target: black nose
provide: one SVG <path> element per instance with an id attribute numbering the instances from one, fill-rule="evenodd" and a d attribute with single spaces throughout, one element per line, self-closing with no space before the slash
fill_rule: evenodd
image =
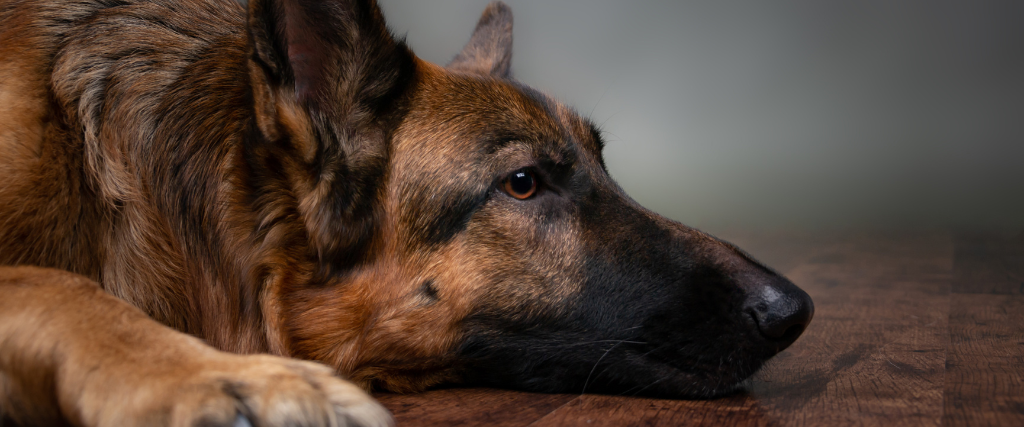
<path id="1" fill-rule="evenodd" d="M 762 336 L 769 340 L 783 345 L 780 350 L 794 341 L 806 328 L 813 316 L 814 310 L 813 302 L 808 294 L 786 279 L 781 277 L 777 277 L 750 293 L 747 298 L 744 310 L 753 317 Z"/>

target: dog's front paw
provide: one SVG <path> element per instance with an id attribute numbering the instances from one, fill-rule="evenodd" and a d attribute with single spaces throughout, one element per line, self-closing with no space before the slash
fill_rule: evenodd
<path id="1" fill-rule="evenodd" d="M 222 353 L 197 362 L 154 366 L 147 372 L 136 372 L 122 378 L 104 378 L 91 386 L 105 388 L 91 393 L 87 389 L 85 396 L 102 397 L 103 401 L 83 402 L 83 424 L 101 426 L 225 426 L 229 427 L 302 426 L 392 426 L 390 414 L 361 389 L 355 385 L 334 376 L 328 367 L 316 363 L 263 355 L 235 355 Z"/>

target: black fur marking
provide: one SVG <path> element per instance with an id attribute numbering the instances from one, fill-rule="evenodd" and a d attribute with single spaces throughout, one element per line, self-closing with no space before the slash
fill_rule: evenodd
<path id="1" fill-rule="evenodd" d="M 439 299 L 438 291 L 437 290 L 432 279 L 425 280 L 420 289 L 422 294 L 428 298 L 431 303 L 438 301 Z"/>
<path id="2" fill-rule="evenodd" d="M 440 245 L 449 241 L 466 228 L 470 220 L 488 198 L 489 190 L 479 191 L 475 193 L 456 189 L 438 189 L 432 194 L 428 192 L 416 192 L 412 199 L 406 205 L 412 207 L 408 213 L 416 239 L 428 245 Z"/>

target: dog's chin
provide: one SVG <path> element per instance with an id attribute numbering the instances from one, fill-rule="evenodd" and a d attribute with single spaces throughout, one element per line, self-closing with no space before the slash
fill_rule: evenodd
<path id="1" fill-rule="evenodd" d="M 515 367 L 507 366 L 504 375 L 494 375 L 495 370 L 488 369 L 488 373 L 473 372 L 461 377 L 472 381 L 459 384 L 515 389 L 534 392 L 583 394 L 588 393 L 622 396 L 639 396 L 672 399 L 708 399 L 727 396 L 743 389 L 743 384 L 763 366 L 768 358 L 752 357 L 732 357 L 716 358 L 713 364 L 710 360 L 694 363 L 688 363 L 680 360 L 664 361 L 652 358 L 647 354 L 639 353 L 623 357 L 612 363 L 595 365 L 581 362 L 576 366 L 585 368 L 568 374 L 565 370 L 539 364 L 527 367 L 522 365 Z"/>
<path id="2" fill-rule="evenodd" d="M 647 359 L 640 366 L 636 366 L 631 369 L 625 368 L 615 374 L 605 374 L 605 379 L 598 381 L 592 380 L 592 384 L 588 386 L 586 392 L 590 392 L 613 395 L 639 396 L 674 399 L 709 399 L 727 396 L 742 390 L 743 384 L 761 368 L 765 361 L 759 359 L 722 361 L 722 364 L 713 366 L 679 366 L 675 363 L 669 363 L 657 360 Z"/>

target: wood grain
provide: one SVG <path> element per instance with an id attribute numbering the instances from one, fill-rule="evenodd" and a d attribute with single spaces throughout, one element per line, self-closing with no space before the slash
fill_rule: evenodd
<path id="1" fill-rule="evenodd" d="M 950 316 L 950 342 L 946 367 L 946 395 L 944 424 L 954 426 L 996 425 L 1017 426 L 1024 425 L 1024 296 L 1003 295 L 966 294 L 955 297 Z"/>
<path id="2" fill-rule="evenodd" d="M 959 236 L 956 240 L 955 281 L 950 311 L 950 340 L 947 352 L 944 424 L 953 426 L 970 425 L 1024 425 L 1024 294 L 1024 235 L 1014 239 L 1002 239 L 989 236 Z"/>
<path id="3" fill-rule="evenodd" d="M 411 395 L 385 394 L 377 395 L 378 400 L 392 411 L 399 426 L 430 425 L 462 426 L 477 425 L 500 426 L 527 426 L 576 397 L 572 395 L 542 394 L 477 388 L 435 390 Z"/>
<path id="4" fill-rule="evenodd" d="M 400 425 L 610 426 L 627 425 L 664 426 L 684 425 L 749 426 L 854 425 L 876 426 L 987 425 L 1024 425 L 1024 298 L 1012 285 L 1024 263 L 1019 246 L 1024 239 L 1000 239 L 978 235 L 965 237 L 945 233 L 923 234 L 823 234 L 755 234 L 722 235 L 783 272 L 815 298 L 816 315 L 805 335 L 747 383 L 742 392 L 717 400 L 690 401 L 595 395 L 547 395 L 483 389 L 447 389 L 412 395 L 381 395 L 382 402 L 394 412 Z"/>

